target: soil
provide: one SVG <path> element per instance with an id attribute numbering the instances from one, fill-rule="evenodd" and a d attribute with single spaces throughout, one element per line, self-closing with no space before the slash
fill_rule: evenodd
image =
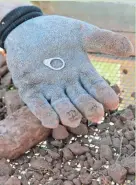
<path id="1" fill-rule="evenodd" d="M 57 129 L 53 131 L 51 135 L 44 141 L 35 146 L 16 159 L 12 160 L 2 158 L 0 161 L 0 185 L 116 185 L 120 184 L 125 185 L 135 185 L 135 154 L 136 150 L 135 137 L 135 126 L 134 115 L 135 109 L 134 105 L 130 105 L 130 106 L 121 111 L 109 112 L 105 114 L 105 120 L 99 125 L 93 124 L 89 122 L 84 118 L 80 127 L 76 129 L 66 128 L 61 125 L 57 135 Z M 8 114 L 11 114 L 24 105 L 17 97 L 17 90 L 12 90 L 15 89 L 11 80 L 10 83 L 2 84 L 0 87 L 0 120 L 4 120 Z M 119 95 L 120 91 L 116 84 L 113 88 Z M 6 71 L 5 75 L 10 72 Z M 2 79 L 4 76 L 2 72 Z M 15 97 L 16 101 L 13 100 Z"/>

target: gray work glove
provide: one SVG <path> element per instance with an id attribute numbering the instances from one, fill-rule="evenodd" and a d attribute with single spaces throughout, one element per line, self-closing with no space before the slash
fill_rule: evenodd
<path id="1" fill-rule="evenodd" d="M 5 41 L 5 46 L 7 53 L 7 63 L 13 79 L 15 86 L 19 89 L 19 93 L 22 99 L 27 105 L 32 112 L 42 123 L 45 127 L 52 128 L 56 128 L 61 120 L 63 125 L 71 127 L 77 127 L 80 123 L 82 116 L 93 122 L 99 122 L 104 115 L 104 108 L 112 110 L 117 109 L 119 101 L 118 97 L 108 84 L 103 79 L 96 71 L 90 62 L 87 54 L 90 50 L 94 50 L 98 52 L 103 52 L 109 54 L 114 54 L 120 56 L 128 56 L 132 53 L 133 49 L 132 45 L 126 37 L 120 35 L 107 30 L 101 29 L 93 25 L 77 20 L 60 16 L 52 15 L 50 16 L 42 16 L 31 19 L 17 26 L 8 36 Z"/>

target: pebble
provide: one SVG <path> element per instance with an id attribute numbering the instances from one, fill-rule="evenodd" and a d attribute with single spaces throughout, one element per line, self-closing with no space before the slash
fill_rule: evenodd
<path id="1" fill-rule="evenodd" d="M 7 160 L 3 158 L 3 159 L 0 160 L 0 176 L 3 176 L 12 175 L 13 171 L 12 167 L 11 166 L 7 161 Z"/>
<path id="2" fill-rule="evenodd" d="M 93 167 L 92 165 L 93 170 L 99 170 L 100 169 L 102 165 L 102 161 L 100 160 L 96 160 L 94 163 Z"/>
<path id="3" fill-rule="evenodd" d="M 108 173 L 109 175 L 114 181 L 115 182 L 119 184 L 123 184 L 125 181 L 127 173 L 127 170 L 119 164 L 114 164 L 110 166 L 108 170 Z"/>
<path id="4" fill-rule="evenodd" d="M 53 129 L 52 133 L 52 137 L 55 139 L 60 140 L 66 139 L 69 135 L 69 134 L 67 130 L 63 125 L 59 125 L 57 128 Z"/>
<path id="5" fill-rule="evenodd" d="M 5 99 L 4 100 L 7 110 L 7 114 L 9 115 L 13 113 L 17 110 L 24 106 L 24 103 L 19 96 L 18 91 L 19 90 L 9 90 L 11 91 L 7 91 L 5 94 Z"/>
<path id="6" fill-rule="evenodd" d="M 74 185 L 81 185 L 81 181 L 78 179 L 73 179 L 73 181 Z"/>
<path id="7" fill-rule="evenodd" d="M 16 177 L 13 177 L 9 178 L 7 182 L 6 181 L 5 185 L 21 185 L 21 181 Z"/>
<path id="8" fill-rule="evenodd" d="M 22 107 L 22 108 L 18 110 L 12 114 L 6 117 L 4 120 L 0 121 L 0 158 L 3 158 L 14 159 L 20 156 L 30 149 L 31 148 L 40 142 L 44 140 L 50 135 L 51 131 L 51 129 L 48 129 L 42 126 L 39 120 L 31 113 L 27 107 Z"/>
<path id="9" fill-rule="evenodd" d="M 92 175 L 88 173 L 84 173 L 86 174 L 81 174 L 80 176 L 80 180 L 83 185 L 90 185 L 92 181 Z"/>
<path id="10" fill-rule="evenodd" d="M 68 147 L 73 153 L 73 154 L 77 155 L 81 155 L 89 151 L 89 148 L 85 146 L 81 146 L 81 144 L 77 142 L 74 142 L 74 143 L 67 145 L 67 149 Z"/>
<path id="11" fill-rule="evenodd" d="M 72 160 L 74 157 L 73 153 L 67 148 L 64 148 L 63 151 L 63 157 L 67 160 Z"/>
<path id="12" fill-rule="evenodd" d="M 68 129 L 69 131 L 70 132 L 76 135 L 87 135 L 88 133 L 88 129 L 86 125 L 81 123 L 78 127 L 74 128 L 69 127 Z"/>
<path id="13" fill-rule="evenodd" d="M 109 161 L 113 160 L 112 159 L 112 153 L 111 148 L 107 145 L 101 145 L 100 148 L 100 158 L 104 158 L 108 160 Z"/>
<path id="14" fill-rule="evenodd" d="M 131 156 L 133 157 L 127 157 L 122 160 L 121 161 L 121 165 L 125 168 L 127 169 L 129 174 L 135 174 L 135 156 Z"/>

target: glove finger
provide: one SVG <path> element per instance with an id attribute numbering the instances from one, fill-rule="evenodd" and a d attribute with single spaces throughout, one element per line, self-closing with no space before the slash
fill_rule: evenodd
<path id="1" fill-rule="evenodd" d="M 70 86 L 66 88 L 66 92 L 70 99 L 77 108 L 84 116 L 85 117 L 89 120 L 95 123 L 97 123 L 102 120 L 102 119 L 104 115 L 104 110 L 102 104 L 101 104 L 98 102 L 83 89 L 80 84 L 75 85 L 71 86 Z"/>
<path id="2" fill-rule="evenodd" d="M 93 25 L 89 24 L 83 22 L 82 24 L 81 22 L 81 30 L 83 42 L 84 49 L 88 52 L 91 50 L 92 51 L 115 55 L 125 57 L 129 56 L 134 54 L 134 48 L 132 44 L 128 39 L 128 38 L 122 35 L 108 30 L 102 29 L 99 28 Z"/>
<path id="3" fill-rule="evenodd" d="M 56 113 L 45 98 L 44 97 L 43 95 L 39 93 L 31 94 L 28 93 L 26 94 L 22 96 L 21 96 L 24 101 L 28 106 L 29 108 L 32 112 L 42 123 L 42 125 L 46 127 L 47 128 L 57 128 L 57 127 L 59 124 L 59 119 L 57 114 Z"/>
<path id="4" fill-rule="evenodd" d="M 95 74 L 94 72 L 92 76 L 92 70 L 86 72 L 81 75 L 80 76 L 81 83 L 82 83 L 87 92 L 91 95 L 105 107 L 103 108 L 105 108 L 109 110 L 116 110 L 119 104 L 119 99 L 115 92 L 113 90 L 106 81 L 102 78 L 96 73 Z"/>
<path id="5" fill-rule="evenodd" d="M 75 128 L 75 127 L 79 126 L 80 122 L 81 122 L 82 116 L 80 113 L 70 101 L 68 97 L 63 93 L 61 93 L 59 94 L 58 92 L 56 93 L 52 96 L 51 103 L 52 106 L 55 110 L 59 116 L 62 123 L 64 125 Z M 57 94 L 57 98 L 56 96 L 55 94 Z"/>

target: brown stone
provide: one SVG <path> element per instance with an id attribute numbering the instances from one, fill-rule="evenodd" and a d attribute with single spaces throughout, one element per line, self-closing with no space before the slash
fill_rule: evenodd
<path id="1" fill-rule="evenodd" d="M 16 177 L 13 177 L 9 178 L 7 182 L 6 181 L 5 185 L 21 185 L 21 181 Z"/>
<path id="2" fill-rule="evenodd" d="M 63 157 L 67 160 L 72 160 L 74 157 L 73 153 L 67 148 L 64 148 L 63 151 Z"/>
<path id="3" fill-rule="evenodd" d="M 22 154 L 23 154 L 32 147 L 42 141 L 46 139 L 49 135 L 51 131 L 51 130 L 46 128 L 42 126 L 39 120 L 31 113 L 27 107 L 23 107 L 11 115 L 9 116 L 4 120 L 0 121 L 0 158 L 5 158 L 14 159 L 18 157 Z"/>
<path id="4" fill-rule="evenodd" d="M 83 146 L 79 143 L 77 142 L 73 142 L 75 143 L 70 144 L 67 146 L 73 153 L 73 154 L 77 155 L 81 155 L 87 152 L 89 152 L 89 148 L 85 146 Z"/>
<path id="5" fill-rule="evenodd" d="M 57 128 L 53 129 L 52 133 L 52 137 L 55 139 L 59 140 L 66 139 L 69 135 L 68 131 L 66 129 L 63 125 L 59 125 Z"/>
<path id="6" fill-rule="evenodd" d="M 80 179 L 81 183 L 84 185 L 90 185 L 92 181 L 92 174 L 86 173 L 85 174 L 81 174 Z"/>
<path id="7" fill-rule="evenodd" d="M 16 90 L 9 90 L 11 91 L 7 91 L 5 94 L 5 102 L 4 100 L 7 109 L 7 113 L 8 115 L 14 112 L 19 109 L 23 106 L 24 106 L 24 103 L 19 96 L 18 91 Z"/>
<path id="8" fill-rule="evenodd" d="M 123 167 L 127 169 L 129 174 L 135 174 L 135 170 L 136 172 L 135 167 L 135 157 L 133 156 L 131 157 L 127 157 L 123 159 L 122 158 L 121 164 Z"/>
<path id="9" fill-rule="evenodd" d="M 120 114 L 120 118 L 122 121 L 133 120 L 134 118 L 134 117 L 133 113 L 131 109 L 126 109 Z"/>
<path id="10" fill-rule="evenodd" d="M 1 80 L 1 83 L 2 87 L 6 87 L 10 85 L 12 81 L 11 73 L 9 71 L 6 75 L 5 74 Z"/>
<path id="11" fill-rule="evenodd" d="M 69 127 L 68 130 L 70 132 L 76 135 L 87 135 L 88 133 L 88 129 L 86 125 L 81 123 L 78 127 L 74 128 Z"/>
<path id="12" fill-rule="evenodd" d="M 108 172 L 109 176 L 117 183 L 119 184 L 123 184 L 126 178 L 127 172 L 127 170 L 119 164 L 113 164 L 113 165 L 109 167 Z"/>
<path id="13" fill-rule="evenodd" d="M 6 159 L 5 160 L 4 158 L 0 160 L 0 176 L 7 176 L 8 174 L 8 176 L 12 175 L 13 170 L 12 169 L 12 168 L 9 163 L 8 163 Z"/>
<path id="14" fill-rule="evenodd" d="M 42 158 L 36 158 L 38 159 L 32 158 L 31 163 L 30 161 L 31 167 L 32 168 L 36 170 L 47 170 L 49 167 L 48 162 L 46 161 Z"/>
<path id="15" fill-rule="evenodd" d="M 111 148 L 107 145 L 101 145 L 100 148 L 100 157 L 103 158 L 107 159 L 109 161 L 113 160 L 112 159 L 112 153 Z"/>

